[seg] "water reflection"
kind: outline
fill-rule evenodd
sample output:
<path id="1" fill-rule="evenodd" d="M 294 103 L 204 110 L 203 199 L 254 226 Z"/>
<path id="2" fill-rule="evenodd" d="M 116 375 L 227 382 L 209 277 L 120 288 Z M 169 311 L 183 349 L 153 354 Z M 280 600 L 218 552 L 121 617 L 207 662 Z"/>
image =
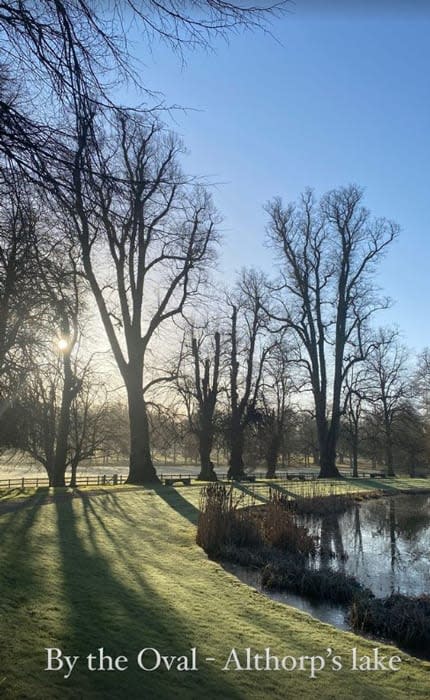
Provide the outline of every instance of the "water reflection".
<path id="1" fill-rule="evenodd" d="M 324 568 L 329 567 L 354 576 L 380 598 L 398 592 L 408 595 L 418 595 L 430 592 L 430 497 L 426 495 L 401 495 L 393 497 L 367 501 L 355 505 L 345 513 L 305 518 L 304 521 L 320 539 L 321 547 L 321 555 L 315 562 L 314 566 Z"/>

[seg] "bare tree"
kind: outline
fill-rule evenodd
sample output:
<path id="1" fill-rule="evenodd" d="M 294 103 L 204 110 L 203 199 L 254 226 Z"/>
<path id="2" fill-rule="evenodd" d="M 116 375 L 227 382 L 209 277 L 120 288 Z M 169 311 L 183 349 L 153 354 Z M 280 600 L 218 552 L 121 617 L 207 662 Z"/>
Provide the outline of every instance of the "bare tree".
<path id="1" fill-rule="evenodd" d="M 37 263 L 40 282 L 40 293 L 45 302 L 45 319 L 42 329 L 47 331 L 47 342 L 56 345 L 54 351 L 58 358 L 50 366 L 59 365 L 61 369 L 59 381 L 62 395 L 58 397 L 58 414 L 55 432 L 55 451 L 50 469 L 51 486 L 64 486 L 67 463 L 70 428 L 71 424 L 71 408 L 82 387 L 82 376 L 79 376 L 77 354 L 80 331 L 80 316 L 83 309 L 83 285 L 77 266 L 75 248 L 53 226 L 51 231 L 43 231 L 35 247 L 35 259 Z M 57 378 L 50 380 L 52 388 L 58 383 Z M 45 353 L 49 356 L 51 348 L 47 347 Z M 47 228 L 50 221 L 46 220 L 43 225 Z"/>
<path id="2" fill-rule="evenodd" d="M 12 397 L 22 380 L 25 369 L 27 348 L 34 342 L 34 332 L 35 318 L 42 312 L 40 295 L 38 289 L 38 276 L 34 258 L 36 235 L 36 217 L 27 192 L 17 181 L 16 174 L 9 170 L 9 180 L 0 188 L 0 400 L 8 402 Z"/>
<path id="3" fill-rule="evenodd" d="M 73 375 L 79 378 L 80 389 L 71 393 L 70 387 L 66 400 L 64 388 L 69 386 L 64 371 L 64 361 L 60 349 L 46 347 L 43 360 L 38 361 L 28 373 L 25 384 L 22 388 L 17 405 L 18 411 L 17 415 L 21 425 L 21 433 L 16 442 L 16 446 L 25 451 L 45 467 L 51 486 L 66 486 L 66 471 L 70 467 L 70 486 L 76 486 L 77 468 L 82 461 L 91 457 L 100 449 L 104 448 L 109 438 L 109 425 L 106 421 L 109 409 L 103 384 L 95 380 L 91 359 L 82 366 L 75 356 L 73 363 Z M 66 403 L 68 411 L 66 416 L 64 407 Z M 65 456 L 63 453 L 65 440 Z"/>
<path id="4" fill-rule="evenodd" d="M 230 357 L 229 370 L 230 374 L 229 389 L 229 439 L 230 453 L 228 477 L 235 479 L 241 479 L 245 476 L 243 456 L 245 432 L 246 426 L 258 418 L 257 403 L 263 376 L 264 366 L 274 342 L 267 336 L 267 324 L 268 318 L 266 309 L 268 302 L 264 276 L 254 270 L 242 271 L 237 287 L 237 293 L 228 298 L 228 305 L 231 310 L 229 337 L 229 349 Z"/>
<path id="5" fill-rule="evenodd" d="M 281 259 L 281 280 L 272 290 L 278 307 L 273 316 L 283 327 L 289 328 L 295 333 L 303 348 L 301 364 L 307 371 L 314 398 L 320 457 L 320 477 L 340 477 L 336 464 L 336 450 L 342 410 L 341 393 L 346 376 L 354 364 L 364 359 L 368 350 L 366 332 L 369 319 L 378 308 L 384 307 L 387 303 L 376 298 L 372 281 L 372 275 L 383 251 L 398 233 L 398 226 L 384 219 L 373 220 L 367 210 L 362 206 L 363 192 L 355 185 L 328 192 L 318 204 L 310 190 L 301 197 L 298 205 L 283 206 L 279 197 L 265 207 L 269 215 L 268 233 L 271 242 Z"/>
<path id="6" fill-rule="evenodd" d="M 75 226 L 86 277 L 93 292 L 106 333 L 127 392 L 130 424 L 130 462 L 129 483 L 143 483 L 157 480 L 151 457 L 145 394 L 158 384 L 172 380 L 172 372 L 147 377 L 147 361 L 152 345 L 168 322 L 183 312 L 185 305 L 198 294 L 201 285 L 205 280 L 215 252 L 217 215 L 207 191 L 184 176 L 177 161 L 182 147 L 173 136 L 166 134 L 156 122 L 146 124 L 120 113 L 113 134 L 93 136 L 89 141 L 79 141 L 73 173 L 74 192 L 72 198 L 64 202 Z M 100 255 L 107 255 L 113 273 L 109 277 L 99 263 Z"/>
<path id="7" fill-rule="evenodd" d="M 70 466 L 70 486 L 76 486 L 78 466 L 85 460 L 93 457 L 100 451 L 106 450 L 112 438 L 112 426 L 109 421 L 111 407 L 108 402 L 106 389 L 103 383 L 93 370 L 94 358 L 90 358 L 80 372 L 81 388 L 72 402 L 70 414 L 70 427 L 68 437 L 68 449 L 67 466 Z"/>
<path id="8" fill-rule="evenodd" d="M 68 156 L 63 139 L 68 126 L 62 117 L 64 108 L 81 110 L 83 100 L 92 105 L 111 104 L 111 88 L 121 82 L 130 80 L 141 89 L 146 97 L 152 96 L 147 86 L 142 84 L 137 64 L 130 52 L 130 45 L 127 41 L 127 27 L 133 24 L 141 30 L 145 43 L 149 46 L 158 38 L 181 55 L 184 48 L 208 47 L 215 35 L 227 36 L 240 28 L 265 27 L 270 19 L 282 11 L 284 2 L 254 4 L 229 2 L 222 0 L 118 0 L 108 3 L 103 0 L 42 0 L 30 3 L 13 0 L 0 1 L 0 152 L 45 187 L 56 187 L 55 179 Z"/>
<path id="9" fill-rule="evenodd" d="M 411 400 L 407 400 L 403 404 L 400 410 L 398 411 L 393 424 L 393 441 L 395 449 L 396 463 L 400 466 L 406 469 L 411 477 L 416 477 L 418 467 L 421 475 L 428 473 L 429 456 L 428 435 L 427 427 L 423 416 Z"/>
<path id="10" fill-rule="evenodd" d="M 358 457 L 360 441 L 360 431 L 362 418 L 365 410 L 365 406 L 366 396 L 369 392 L 368 380 L 365 369 L 360 365 L 352 367 L 346 377 L 343 389 L 344 395 L 344 406 L 343 410 L 344 418 L 344 427 L 350 452 L 352 465 L 352 477 L 358 477 Z"/>
<path id="11" fill-rule="evenodd" d="M 201 470 L 198 479 L 208 481 L 216 481 L 217 478 L 211 456 L 214 438 L 215 425 L 214 420 L 219 388 L 221 349 L 221 340 L 220 333 L 216 330 L 213 336 L 204 331 L 200 332 L 194 327 L 191 337 L 191 343 L 189 360 L 192 366 L 189 371 L 183 371 L 177 382 L 178 389 L 185 403 L 190 429 L 197 437 L 199 445 L 199 450 Z"/>
<path id="12" fill-rule="evenodd" d="M 368 400 L 381 411 L 385 453 L 385 461 L 388 475 L 394 476 L 393 448 L 394 442 L 393 426 L 397 415 L 404 407 L 409 394 L 410 382 L 408 374 L 408 354 L 406 349 L 399 341 L 398 332 L 390 329 L 380 329 L 377 335 L 376 340 L 366 361 L 369 386 Z"/>
<path id="13" fill-rule="evenodd" d="M 285 337 L 280 339 L 273 347 L 268 357 L 260 390 L 260 398 L 259 402 L 263 418 L 263 431 L 265 435 L 265 446 L 267 471 L 266 478 L 275 478 L 279 455 L 283 447 L 284 437 L 284 432 L 292 411 L 291 403 L 292 395 L 299 387 L 299 382 L 294 381 L 292 377 L 292 369 L 293 363 Z"/>

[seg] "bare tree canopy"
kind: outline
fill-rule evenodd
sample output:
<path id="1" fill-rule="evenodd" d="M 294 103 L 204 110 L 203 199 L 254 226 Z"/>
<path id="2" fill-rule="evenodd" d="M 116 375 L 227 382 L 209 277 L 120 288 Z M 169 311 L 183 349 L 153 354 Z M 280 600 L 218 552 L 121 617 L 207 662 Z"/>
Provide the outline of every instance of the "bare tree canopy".
<path id="1" fill-rule="evenodd" d="M 215 429 L 215 411 L 220 390 L 219 382 L 221 366 L 221 337 L 219 331 L 209 331 L 207 322 L 202 329 L 196 324 L 189 322 L 191 327 L 184 335 L 184 345 L 186 349 L 182 359 L 182 367 L 177 382 L 177 389 L 185 404 L 190 432 L 197 437 L 201 468 L 198 479 L 206 481 L 216 481 L 217 477 L 211 459 Z"/>
<path id="2" fill-rule="evenodd" d="M 128 395 L 131 435 L 130 482 L 139 483 L 156 479 L 150 452 L 148 423 L 144 395 L 154 384 L 169 380 L 171 376 L 148 377 L 146 370 L 151 343 L 166 323 L 182 313 L 187 302 L 195 297 L 206 277 L 215 252 L 217 215 L 207 191 L 184 175 L 178 163 L 182 145 L 171 135 L 165 133 L 157 122 L 146 123 L 123 113 L 118 116 L 113 133 L 107 133 L 91 124 L 88 131 L 83 120 L 72 173 L 73 193 L 62 202 L 80 245 L 83 267 L 96 301 L 103 324 Z M 99 264 L 100 255 L 108 255 L 109 266 Z M 112 270 L 112 275 L 106 276 L 105 268 Z"/>
<path id="3" fill-rule="evenodd" d="M 398 233 L 398 225 L 385 219 L 373 219 L 362 203 L 364 191 L 353 185 L 328 192 L 318 203 L 311 191 L 304 192 L 298 204 L 284 206 L 278 197 L 265 207 L 269 216 L 268 232 L 270 241 L 280 257 L 281 262 L 280 279 L 273 289 L 277 309 L 273 316 L 281 325 L 294 331 L 303 349 L 300 361 L 307 371 L 314 398 L 320 455 L 320 477 L 340 476 L 335 463 L 341 413 L 341 392 L 346 376 L 354 364 L 364 359 L 369 348 L 367 336 L 368 321 L 377 309 L 386 307 L 387 301 L 379 299 L 374 289 L 373 274 L 382 254 Z"/>
<path id="4" fill-rule="evenodd" d="M 267 309 L 268 305 L 267 290 L 264 274 L 252 269 L 242 271 L 236 287 L 226 303 L 231 309 L 229 332 L 229 351 L 230 357 L 229 376 L 229 434 L 230 452 L 228 478 L 240 479 L 245 476 L 243 455 L 246 426 L 253 421 L 256 415 L 256 408 L 266 362 L 273 346 L 273 340 L 267 337 L 268 316 Z"/>
<path id="5" fill-rule="evenodd" d="M 394 477 L 393 440 L 393 423 L 399 412 L 403 410 L 410 394 L 411 381 L 408 372 L 408 353 L 405 347 L 401 344 L 398 332 L 392 329 L 380 328 L 366 360 L 366 367 L 368 388 L 367 399 L 379 409 L 382 417 L 382 429 L 384 440 L 385 462 L 388 474 Z"/>
<path id="6" fill-rule="evenodd" d="M 9 0 L 0 4 L 0 152 L 8 159 L 13 159 L 29 174 L 46 179 L 51 161 L 55 164 L 59 159 L 66 127 L 64 110 L 80 110 L 83 99 L 96 104 L 112 104 L 111 89 L 120 82 L 131 81 L 148 96 L 148 86 L 144 84 L 127 40 L 127 34 L 132 25 L 141 31 L 143 40 L 149 48 L 155 38 L 160 38 L 172 48 L 181 51 L 183 47 L 209 46 L 212 36 L 219 34 L 227 36 L 232 31 L 247 27 L 262 27 L 273 15 L 282 11 L 284 2 L 254 4 L 225 2 L 221 0 L 136 0 L 114 0 L 110 2 L 98 0 L 38 0 L 27 2 Z"/>

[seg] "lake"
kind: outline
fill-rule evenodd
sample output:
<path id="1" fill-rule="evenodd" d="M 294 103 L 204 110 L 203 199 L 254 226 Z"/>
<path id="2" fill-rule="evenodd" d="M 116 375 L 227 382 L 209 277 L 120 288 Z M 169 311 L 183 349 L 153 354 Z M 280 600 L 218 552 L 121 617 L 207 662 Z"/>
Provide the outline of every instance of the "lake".
<path id="1" fill-rule="evenodd" d="M 430 495 L 411 495 L 407 494 L 362 501 L 352 505 L 345 513 L 320 516 L 302 516 L 297 520 L 306 525 L 319 539 L 323 554 L 316 557 L 312 565 L 317 568 L 331 568 L 353 576 L 372 591 L 378 597 L 385 597 L 393 593 L 415 596 L 430 593 Z M 276 600 L 304 610 L 319 619 L 343 629 L 351 629 L 345 618 L 345 609 L 340 606 L 308 600 L 300 596 L 286 592 L 266 591 L 261 587 L 260 572 L 229 563 L 224 567 L 244 582 Z"/>

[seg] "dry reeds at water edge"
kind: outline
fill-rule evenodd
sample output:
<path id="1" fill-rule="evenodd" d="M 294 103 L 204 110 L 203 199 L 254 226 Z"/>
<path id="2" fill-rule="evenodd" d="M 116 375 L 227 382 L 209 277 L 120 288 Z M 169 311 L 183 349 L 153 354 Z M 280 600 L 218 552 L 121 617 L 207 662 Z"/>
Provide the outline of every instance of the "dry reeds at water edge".
<path id="1" fill-rule="evenodd" d="M 246 547 L 274 547 L 286 551 L 303 554 L 314 554 L 316 550 L 315 540 L 308 532 L 306 528 L 295 523 L 293 514 L 286 509 L 281 502 L 274 500 L 262 506 L 247 508 L 242 507 L 244 495 L 235 496 L 232 487 L 217 483 L 208 485 L 202 490 L 200 502 L 200 512 L 197 530 L 197 543 L 211 556 L 217 556 L 225 546 Z"/>

